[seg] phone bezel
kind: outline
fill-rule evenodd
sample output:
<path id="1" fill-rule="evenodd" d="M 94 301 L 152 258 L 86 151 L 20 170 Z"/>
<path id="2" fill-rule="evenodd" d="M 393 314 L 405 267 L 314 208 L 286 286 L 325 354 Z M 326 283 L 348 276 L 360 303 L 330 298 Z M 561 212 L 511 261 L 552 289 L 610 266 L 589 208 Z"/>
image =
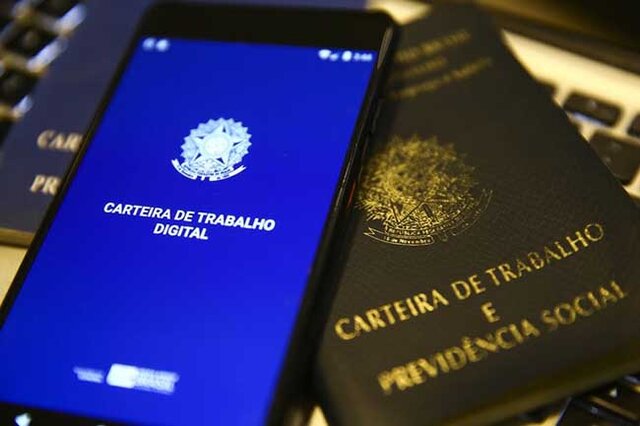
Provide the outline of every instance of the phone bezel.
<path id="1" fill-rule="evenodd" d="M 332 207 L 325 221 L 321 238 L 291 334 L 290 340 L 280 368 L 280 379 L 275 387 L 266 417 L 266 424 L 283 424 L 288 414 L 286 410 L 292 399 L 300 397 L 299 390 L 302 382 L 310 377 L 311 363 L 335 291 L 336 281 L 333 277 L 340 262 L 331 262 L 330 256 L 341 258 L 348 233 L 348 213 L 351 208 L 358 175 L 366 148 L 368 127 L 379 97 L 380 86 L 388 71 L 397 26 L 390 17 L 383 13 L 328 9 L 218 6 L 174 3 L 163 3 L 150 8 L 140 22 L 130 42 L 85 134 L 82 146 L 67 172 L 59 191 L 50 205 L 27 253 L 0 307 L 0 330 L 12 306 L 62 203 L 123 74 L 141 37 L 160 36 L 206 40 L 374 50 L 379 53 L 366 92 L 332 200 Z M 40 412 L 38 420 L 72 418 L 80 419 L 80 413 L 43 410 L 33 407 L 32 413 Z"/>

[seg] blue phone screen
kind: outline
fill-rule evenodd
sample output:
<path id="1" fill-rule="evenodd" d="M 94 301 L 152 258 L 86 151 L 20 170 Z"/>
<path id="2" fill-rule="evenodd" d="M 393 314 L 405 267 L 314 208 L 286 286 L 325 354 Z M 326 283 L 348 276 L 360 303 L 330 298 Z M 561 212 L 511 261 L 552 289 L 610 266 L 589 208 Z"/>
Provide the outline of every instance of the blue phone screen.
<path id="1" fill-rule="evenodd" d="M 194 40 L 146 38 L 136 47 L 72 182 L 0 332 L 0 401 L 116 421 L 167 425 L 198 424 L 248 425 L 260 423 L 268 406 L 360 110 L 376 60 L 376 52 Z"/>

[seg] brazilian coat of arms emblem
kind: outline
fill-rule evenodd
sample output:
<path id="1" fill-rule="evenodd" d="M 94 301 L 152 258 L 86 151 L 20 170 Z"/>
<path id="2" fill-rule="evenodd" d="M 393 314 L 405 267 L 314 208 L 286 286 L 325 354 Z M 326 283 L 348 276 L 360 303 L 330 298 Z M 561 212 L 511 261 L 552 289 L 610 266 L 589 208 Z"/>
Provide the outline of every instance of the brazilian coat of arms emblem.
<path id="1" fill-rule="evenodd" d="M 199 180 L 219 181 L 236 175 L 245 170 L 246 166 L 240 164 L 243 158 L 248 152 L 251 136 L 248 132 L 248 128 L 232 119 L 219 118 L 215 120 L 211 119 L 204 123 L 199 124 L 197 128 L 191 130 L 189 135 L 184 138 L 184 142 L 181 146 L 182 150 L 182 161 L 173 158 L 172 164 L 177 171 L 187 178 L 194 180 Z"/>
<path id="2" fill-rule="evenodd" d="M 474 178 L 474 168 L 465 163 L 463 156 L 459 155 L 451 144 L 440 144 L 436 137 L 425 139 L 415 136 L 407 139 L 396 137 L 371 159 L 367 167 L 356 205 L 364 211 L 368 226 L 365 234 L 377 240 L 395 245 L 420 246 L 434 244 L 437 240 L 445 241 L 465 230 L 474 223 L 490 201 L 491 191 L 482 188 Z"/>

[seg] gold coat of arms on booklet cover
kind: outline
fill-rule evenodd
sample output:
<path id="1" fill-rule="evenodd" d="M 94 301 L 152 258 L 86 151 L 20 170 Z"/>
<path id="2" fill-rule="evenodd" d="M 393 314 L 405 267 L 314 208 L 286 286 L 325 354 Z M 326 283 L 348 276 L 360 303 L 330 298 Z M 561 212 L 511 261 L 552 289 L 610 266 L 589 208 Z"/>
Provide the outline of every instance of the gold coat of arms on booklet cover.
<path id="1" fill-rule="evenodd" d="M 458 154 L 452 144 L 440 144 L 436 136 L 426 139 L 416 136 L 406 139 L 396 136 L 379 152 L 373 156 L 366 170 L 357 204 L 364 211 L 368 225 L 365 235 L 386 243 L 410 246 L 421 246 L 433 244 L 437 240 L 446 241 L 452 236 L 456 236 L 474 223 L 487 206 L 491 197 L 491 191 L 481 187 L 474 177 L 474 168 L 464 162 L 464 157 Z"/>

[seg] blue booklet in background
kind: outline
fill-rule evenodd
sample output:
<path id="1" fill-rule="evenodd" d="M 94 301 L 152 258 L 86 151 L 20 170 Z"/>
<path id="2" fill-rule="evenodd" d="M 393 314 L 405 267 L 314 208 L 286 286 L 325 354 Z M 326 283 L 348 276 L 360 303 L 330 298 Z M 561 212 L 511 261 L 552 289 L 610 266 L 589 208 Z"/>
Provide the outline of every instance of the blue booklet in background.
<path id="1" fill-rule="evenodd" d="M 141 15 L 154 0 L 114 0 L 104 1 L 94 0 L 87 3 L 87 17 L 71 38 L 67 49 L 53 65 L 48 74 L 40 80 L 34 94 L 34 106 L 23 120 L 13 126 L 0 152 L 0 243 L 28 245 L 39 225 L 56 191 L 82 140 L 82 134 L 88 126 L 96 108 L 105 91 Z M 327 0 L 320 2 L 312 0 L 242 0 L 247 4 L 303 6 L 342 7 L 356 8 L 363 7 L 365 0 Z M 203 0 L 209 3 L 222 3 L 215 0 Z"/>

